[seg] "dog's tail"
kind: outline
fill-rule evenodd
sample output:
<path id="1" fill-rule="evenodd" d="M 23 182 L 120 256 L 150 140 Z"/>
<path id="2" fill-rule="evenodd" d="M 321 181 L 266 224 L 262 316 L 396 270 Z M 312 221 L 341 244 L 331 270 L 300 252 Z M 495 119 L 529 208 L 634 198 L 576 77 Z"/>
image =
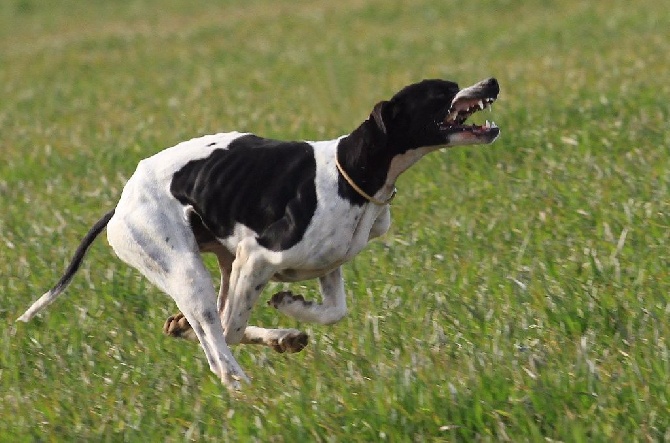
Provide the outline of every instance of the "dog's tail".
<path id="1" fill-rule="evenodd" d="M 43 295 L 35 302 L 30 307 L 24 314 L 16 320 L 26 322 L 31 319 L 39 312 L 55 300 L 66 288 L 70 283 L 74 275 L 78 270 L 88 249 L 96 238 L 104 229 L 116 211 L 112 209 L 99 220 L 95 223 L 82 240 L 64 274 L 54 287 Z"/>

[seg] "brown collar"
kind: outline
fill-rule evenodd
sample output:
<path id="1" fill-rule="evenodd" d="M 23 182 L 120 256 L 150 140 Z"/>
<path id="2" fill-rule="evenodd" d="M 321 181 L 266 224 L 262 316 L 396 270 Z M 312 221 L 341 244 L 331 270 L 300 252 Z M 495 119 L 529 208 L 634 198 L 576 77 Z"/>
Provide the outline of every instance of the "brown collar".
<path id="1" fill-rule="evenodd" d="M 338 170 L 343 177 L 352 188 L 360 195 L 370 202 L 376 205 L 380 206 L 384 206 L 391 203 L 397 193 L 397 189 L 394 187 L 392 194 L 385 201 L 379 200 L 369 195 L 358 186 L 353 180 L 344 170 L 336 155 L 335 159 L 335 163 Z"/>

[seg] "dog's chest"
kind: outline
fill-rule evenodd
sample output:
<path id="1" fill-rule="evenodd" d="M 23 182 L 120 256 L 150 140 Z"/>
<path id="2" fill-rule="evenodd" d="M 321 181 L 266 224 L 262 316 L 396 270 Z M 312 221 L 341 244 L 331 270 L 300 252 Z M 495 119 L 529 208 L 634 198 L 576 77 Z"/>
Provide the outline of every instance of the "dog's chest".
<path id="1" fill-rule="evenodd" d="M 340 210 L 330 210 L 330 208 L 319 208 L 315 214 L 311 227 L 307 231 L 302 243 L 297 246 L 307 252 L 317 264 L 333 261 L 347 261 L 359 252 L 367 243 L 372 226 L 376 217 L 373 212 L 359 209 L 346 211 Z"/>
<path id="2" fill-rule="evenodd" d="M 389 210 L 381 208 L 369 208 L 365 210 L 353 210 L 344 212 L 327 210 L 319 208 L 312 223 L 302 241 L 289 250 L 282 252 L 282 264 L 273 279 L 281 281 L 296 281 L 314 278 L 321 276 L 349 261 L 359 253 L 367 244 L 370 239 L 378 235 L 375 231 L 381 217 L 381 212 Z M 324 213 L 329 215 L 324 219 Z"/>

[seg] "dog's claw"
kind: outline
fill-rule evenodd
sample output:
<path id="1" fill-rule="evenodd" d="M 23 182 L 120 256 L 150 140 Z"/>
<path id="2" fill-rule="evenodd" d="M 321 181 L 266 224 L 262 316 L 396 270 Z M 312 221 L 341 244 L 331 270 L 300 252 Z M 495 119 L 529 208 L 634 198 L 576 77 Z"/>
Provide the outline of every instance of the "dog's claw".
<path id="1" fill-rule="evenodd" d="M 280 305 L 290 304 L 296 301 L 300 301 L 302 303 L 306 305 L 311 305 L 313 302 L 305 299 L 302 295 L 298 294 L 296 295 L 289 291 L 282 291 L 273 295 L 267 303 L 268 305 L 278 309 Z"/>
<path id="2" fill-rule="evenodd" d="M 305 332 L 301 332 L 295 335 L 288 335 L 281 338 L 271 343 L 270 346 L 273 350 L 279 353 L 296 353 L 302 351 L 306 347 L 308 343 L 309 337 Z"/>
<path id="3" fill-rule="evenodd" d="M 276 293 L 268 300 L 267 304 L 272 307 L 277 308 L 283 303 L 285 299 L 287 300 L 292 300 L 295 296 L 289 291 L 283 291 Z"/>
<path id="4" fill-rule="evenodd" d="M 188 321 L 181 312 L 169 317 L 164 324 L 163 329 L 164 334 L 174 337 L 181 338 L 185 338 L 190 339 L 189 335 L 192 331 L 192 328 Z"/>

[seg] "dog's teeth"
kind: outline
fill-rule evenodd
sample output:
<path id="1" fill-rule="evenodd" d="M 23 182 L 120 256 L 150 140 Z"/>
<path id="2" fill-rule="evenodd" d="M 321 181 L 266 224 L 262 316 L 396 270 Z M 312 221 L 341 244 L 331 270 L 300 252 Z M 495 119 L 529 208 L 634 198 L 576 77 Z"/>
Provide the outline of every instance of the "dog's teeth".
<path id="1" fill-rule="evenodd" d="M 488 128 L 490 128 L 491 127 L 491 123 L 487 120 L 486 119 L 485 126 L 483 127 Z"/>
<path id="2" fill-rule="evenodd" d="M 479 100 L 478 105 L 480 109 L 480 110 L 484 109 L 484 104 L 482 100 Z"/>

